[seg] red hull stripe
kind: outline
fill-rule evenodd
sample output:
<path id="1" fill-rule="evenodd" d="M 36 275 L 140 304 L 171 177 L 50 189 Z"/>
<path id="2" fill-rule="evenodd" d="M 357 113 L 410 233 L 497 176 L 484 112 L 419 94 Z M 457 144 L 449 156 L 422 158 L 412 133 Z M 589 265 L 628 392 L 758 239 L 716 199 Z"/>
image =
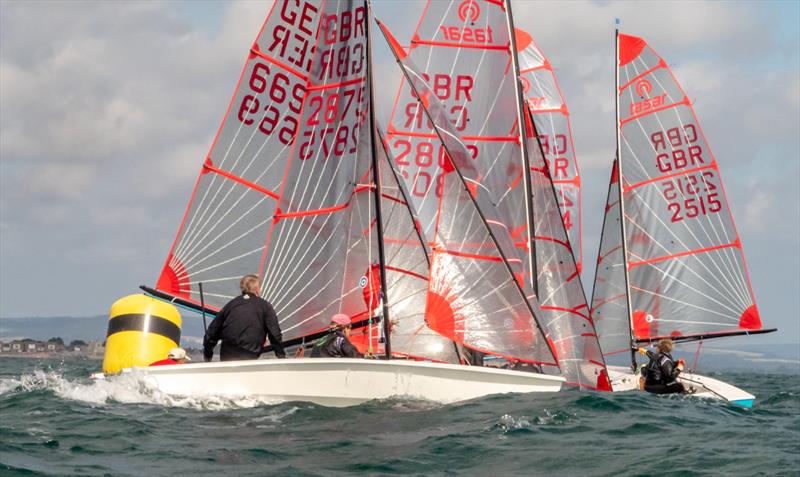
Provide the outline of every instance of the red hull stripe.
<path id="1" fill-rule="evenodd" d="M 422 40 L 412 40 L 412 48 L 416 47 L 416 45 L 437 46 L 445 47 L 462 48 L 474 49 L 489 50 L 510 51 L 509 45 L 495 45 L 477 44 L 473 44 L 450 42 L 446 42 Z"/>
<path id="2" fill-rule="evenodd" d="M 429 280 L 425 277 L 421 275 L 411 271 L 391 266 L 387 265 L 386 264 L 385 269 L 388 270 L 396 272 L 401 273 L 418 278 L 425 281 Z"/>
<path id="3" fill-rule="evenodd" d="M 275 65 L 299 78 L 304 81 L 308 81 L 308 77 L 300 72 L 277 60 L 269 56 L 254 48 L 251 48 L 251 53 L 256 56 L 266 61 Z"/>
<path id="4" fill-rule="evenodd" d="M 215 173 L 257 191 L 277 200 L 279 198 L 278 194 L 265 188 L 230 173 L 217 168 L 207 162 L 203 167 L 204 169 Z"/>
<path id="5" fill-rule="evenodd" d="M 640 114 L 634 115 L 628 118 L 620 120 L 620 125 L 623 125 L 627 123 L 638 119 L 642 117 L 650 115 L 658 112 L 672 108 L 683 105 L 690 106 L 688 98 L 684 97 L 684 99 L 678 102 L 670 104 L 655 108 L 646 112 Z"/>
<path id="6" fill-rule="evenodd" d="M 638 266 L 655 263 L 675 258 L 718 250 L 728 248 L 739 247 L 740 245 L 738 238 L 736 241 L 731 243 L 708 247 L 686 251 L 664 256 L 642 261 L 634 262 L 629 262 L 628 266 L 629 270 Z"/>
<path id="7" fill-rule="evenodd" d="M 357 78 L 345 81 L 333 83 L 309 86 L 307 89 L 310 91 L 314 91 L 330 89 L 348 86 L 364 82 L 366 78 L 364 77 Z"/>
<path id="8" fill-rule="evenodd" d="M 711 164 L 677 172 L 660 176 L 653 178 L 628 186 L 623 189 L 626 193 L 633 189 L 635 189 L 648 184 L 662 180 L 684 175 L 690 174 L 708 169 L 717 169 L 716 161 L 711 163 Z"/>

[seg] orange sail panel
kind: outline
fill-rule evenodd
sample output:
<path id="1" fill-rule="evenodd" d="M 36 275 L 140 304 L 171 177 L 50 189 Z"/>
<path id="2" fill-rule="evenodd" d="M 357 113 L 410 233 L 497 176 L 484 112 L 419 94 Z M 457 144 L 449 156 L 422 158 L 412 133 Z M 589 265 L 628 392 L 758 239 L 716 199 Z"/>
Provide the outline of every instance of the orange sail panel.
<path id="1" fill-rule="evenodd" d="M 718 163 L 707 142 L 688 97 L 663 59 L 642 38 L 619 34 L 619 116 L 622 205 L 624 209 L 626 261 L 629 279 L 630 313 L 635 340 L 657 336 L 686 336 L 742 330 L 758 330 L 762 328 L 746 267 L 740 239 L 735 227 L 718 168 Z"/>
<path id="2" fill-rule="evenodd" d="M 374 261 L 372 246 L 355 216 L 367 213 L 373 199 L 370 170 L 370 131 L 365 120 L 369 111 L 368 69 L 366 28 L 367 12 L 363 2 L 356 0 L 275 2 L 247 56 L 245 66 L 226 115 L 208 154 L 186 214 L 157 286 L 161 291 L 199 302 L 197 284 L 203 282 L 206 304 L 217 309 L 238 293 L 238 279 L 248 272 L 262 275 L 262 295 L 273 303 L 287 340 L 325 328 L 332 313 L 343 312 L 353 317 L 366 315 L 368 311 L 359 283 Z"/>

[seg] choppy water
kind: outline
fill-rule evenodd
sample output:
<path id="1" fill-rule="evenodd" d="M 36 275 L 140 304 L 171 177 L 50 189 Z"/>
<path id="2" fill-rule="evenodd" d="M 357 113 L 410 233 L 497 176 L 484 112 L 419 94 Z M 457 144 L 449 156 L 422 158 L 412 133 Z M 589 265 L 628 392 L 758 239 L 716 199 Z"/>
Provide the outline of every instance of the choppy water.
<path id="1" fill-rule="evenodd" d="M 491 397 L 456 405 L 442 406 L 429 403 L 389 400 L 337 410 L 299 402 L 276 404 L 254 400 L 174 399 L 152 392 L 136 381 L 93 383 L 86 377 L 99 368 L 99 361 L 42 361 L 0 358 L 0 475 L 201 475 L 211 471 L 230 475 L 572 475 L 587 476 L 626 475 L 800 475 L 800 374 L 725 373 L 721 377 L 758 395 L 754 409 L 684 397 L 666 397 L 629 393 L 615 395 L 574 390 L 558 393 Z"/>

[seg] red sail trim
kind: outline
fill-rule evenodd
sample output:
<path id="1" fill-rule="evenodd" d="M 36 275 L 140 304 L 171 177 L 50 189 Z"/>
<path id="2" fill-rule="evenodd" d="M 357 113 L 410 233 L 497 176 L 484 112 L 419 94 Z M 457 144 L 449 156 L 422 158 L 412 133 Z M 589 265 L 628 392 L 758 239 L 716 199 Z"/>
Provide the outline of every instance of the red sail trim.
<path id="1" fill-rule="evenodd" d="M 647 45 L 645 41 L 641 38 L 629 35 L 622 34 L 618 34 L 619 44 L 619 67 L 623 66 L 634 60 L 642 51 Z"/>
<path id="2" fill-rule="evenodd" d="M 607 257 L 618 250 L 622 248 L 621 244 L 614 247 L 605 254 L 602 255 L 598 257 L 598 262 L 597 260 L 598 265 Z"/>
<path id="3" fill-rule="evenodd" d="M 662 180 L 684 175 L 686 175 L 708 169 L 713 169 L 718 170 L 716 162 L 713 159 L 712 162 L 706 166 L 702 166 L 656 177 L 631 185 L 625 186 L 622 190 L 626 193 L 633 189 L 635 189 L 648 184 Z"/>
<path id="4" fill-rule="evenodd" d="M 625 89 L 643 77 L 659 69 L 664 68 L 668 68 L 664 60 L 660 58 L 660 62 L 655 66 L 639 74 L 629 81 L 623 85 L 619 87 L 620 93 Z"/>
<path id="5" fill-rule="evenodd" d="M 366 77 L 360 77 L 349 80 L 334 83 L 330 83 L 318 85 L 312 85 L 308 87 L 308 90 L 313 91 L 318 91 L 328 89 L 338 88 L 352 85 L 364 82 L 366 79 Z"/>
<path id="6" fill-rule="evenodd" d="M 482 260 L 496 262 L 502 262 L 502 257 L 473 254 L 464 252 L 460 252 L 438 248 L 434 251 L 437 253 L 443 253 L 449 255 L 461 257 L 466 258 L 470 258 L 478 260 Z"/>
<path id="7" fill-rule="evenodd" d="M 277 60 L 265 54 L 258 49 L 258 45 L 256 43 L 253 48 L 250 49 L 250 52 L 254 55 L 264 60 L 277 66 L 304 81 L 308 81 L 309 80 L 308 76 Z M 238 85 L 237 88 L 238 91 Z"/>
<path id="8" fill-rule="evenodd" d="M 407 204 L 404 200 L 397 198 L 393 196 L 382 193 L 381 196 L 382 198 L 393 201 L 402 205 L 406 206 Z"/>
<path id="9" fill-rule="evenodd" d="M 552 68 L 549 62 L 549 60 L 545 59 L 545 62 L 541 65 L 533 67 L 520 70 L 520 75 L 521 75 L 542 69 L 551 70 L 552 70 Z"/>
<path id="10" fill-rule="evenodd" d="M 277 200 L 279 199 L 278 194 L 265 188 L 244 179 L 229 172 L 220 169 L 214 166 L 209 158 L 203 165 L 203 169 L 212 172 L 243 185 L 249 188 L 260 192 L 268 196 Z"/>
<path id="11" fill-rule="evenodd" d="M 310 210 L 281 213 L 276 213 L 273 217 L 277 220 L 289 218 L 302 217 L 314 215 L 320 215 L 332 213 L 346 209 L 350 205 L 355 194 L 372 189 L 372 187 L 368 185 L 363 185 L 355 188 L 346 202 L 341 204 L 325 208 L 315 209 Z"/>
<path id="12" fill-rule="evenodd" d="M 575 315 L 580 317 L 590 322 L 592 320 L 586 315 L 577 311 L 577 310 L 568 308 L 551 306 L 541 305 L 539 308 L 554 311 L 559 311 Z"/>
<path id="13" fill-rule="evenodd" d="M 737 240 L 731 243 L 696 249 L 677 253 L 642 261 L 628 263 L 628 268 L 629 270 L 642 265 L 655 263 L 671 259 L 702 253 L 704 253 L 716 250 L 735 247 L 740 249 L 740 243 L 737 237 Z"/>
<path id="14" fill-rule="evenodd" d="M 502 45 L 474 44 L 450 42 L 433 41 L 425 40 L 412 40 L 412 49 L 417 45 L 436 46 L 458 48 L 489 50 L 510 51 L 510 44 Z"/>
<path id="15" fill-rule="evenodd" d="M 569 243 L 559 240 L 553 237 L 541 236 L 534 236 L 534 240 L 537 240 L 553 242 L 563 246 L 568 249 L 571 250 Z"/>
<path id="16" fill-rule="evenodd" d="M 515 136 L 472 136 L 463 135 L 458 137 L 464 142 L 475 141 L 498 142 L 518 142 L 518 138 Z M 435 133 L 426 133 L 411 131 L 404 131 L 396 129 L 390 125 L 387 132 L 387 139 L 397 135 L 421 138 L 432 139 L 439 138 Z"/>
<path id="17" fill-rule="evenodd" d="M 621 126 L 630 122 L 638 119 L 658 112 L 676 107 L 683 105 L 691 106 L 689 98 L 685 96 L 681 101 L 658 107 L 652 109 L 648 111 L 635 115 L 629 117 L 625 119 L 620 119 L 620 126 Z"/>
<path id="18" fill-rule="evenodd" d="M 566 116 L 570 116 L 569 115 L 568 111 L 565 105 L 560 106 L 562 107 L 557 108 L 541 109 L 537 109 L 531 108 L 530 110 L 532 114 L 537 114 L 558 113 L 562 113 Z"/>
<path id="19" fill-rule="evenodd" d="M 426 277 L 411 271 L 396 267 L 388 265 L 385 265 L 385 269 L 388 270 L 408 275 L 428 282 L 428 278 Z"/>
<path id="20" fill-rule="evenodd" d="M 382 22 L 376 19 L 376 21 L 386 35 L 388 39 L 389 44 L 396 54 L 399 59 L 401 60 L 407 56 L 407 53 Z M 426 8 L 427 11 L 427 5 Z"/>
<path id="21" fill-rule="evenodd" d="M 622 294 L 616 295 L 601 301 L 596 305 L 595 305 L 593 309 L 595 310 L 605 305 L 616 301 L 622 298 L 627 298 L 627 294 Z M 627 308 L 627 304 L 626 302 L 626 306 Z"/>

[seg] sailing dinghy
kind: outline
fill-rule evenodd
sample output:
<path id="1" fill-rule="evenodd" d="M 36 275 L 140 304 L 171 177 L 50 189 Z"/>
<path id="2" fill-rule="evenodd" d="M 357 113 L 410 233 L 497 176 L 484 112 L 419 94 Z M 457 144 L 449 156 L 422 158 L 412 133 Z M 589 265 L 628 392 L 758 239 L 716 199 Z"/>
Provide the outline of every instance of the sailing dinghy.
<path id="1" fill-rule="evenodd" d="M 232 100 L 198 178 L 186 213 L 155 288 L 142 287 L 149 295 L 212 315 L 233 297 L 240 276 L 257 270 L 262 279 L 262 295 L 272 303 L 280 319 L 286 346 L 305 346 L 326 334 L 330 315 L 343 312 L 351 317 L 364 349 L 385 359 L 294 359 L 204 363 L 124 369 L 165 394 L 192 395 L 258 396 L 278 400 L 306 400 L 325 405 L 340 406 L 396 396 L 451 402 L 497 393 L 559 391 L 564 377 L 464 365 L 455 341 L 474 343 L 487 351 L 558 366 L 531 305 L 514 277 L 514 264 L 506 259 L 483 214 L 480 196 L 473 196 L 460 168 L 471 167 L 458 140 L 440 131 L 435 147 L 443 149 L 444 182 L 437 209 L 442 212 L 433 237 L 424 234 L 418 223 L 422 215 L 408 196 L 384 148 L 374 117 L 368 3 L 360 0 L 276 1 L 250 51 Z M 164 323 L 147 309 L 110 318 L 108 335 L 134 332 L 146 337 Z M 469 325 L 457 331 L 440 317 L 441 304 L 431 300 L 432 290 L 444 290 L 461 300 L 447 311 Z M 438 129 L 443 108 L 422 82 L 416 90 L 420 108 Z M 473 275 L 485 279 L 480 290 L 471 279 Z M 134 364 L 145 367 L 150 361 L 132 359 Z M 125 354 L 108 346 L 106 353 Z M 489 260 L 473 260 L 476 252 Z"/>
<path id="2" fill-rule="evenodd" d="M 699 346 L 707 339 L 772 332 L 776 330 L 763 328 L 748 276 L 741 241 L 735 227 L 715 158 L 701 129 L 690 101 L 664 60 L 643 39 L 617 32 L 616 92 L 617 96 L 617 158 L 612 168 L 592 301 L 592 314 L 606 359 L 630 356 L 630 367 L 609 367 L 612 387 L 616 391 L 638 389 L 639 385 L 635 348 L 665 338 L 681 343 L 697 341 Z M 685 387 L 699 396 L 725 400 L 749 406 L 755 397 L 729 384 L 687 371 L 680 378 Z"/>
<path id="3" fill-rule="evenodd" d="M 399 61 L 406 65 L 407 81 L 400 85 L 393 109 L 387 139 L 412 200 L 423 217 L 421 225 L 426 232 L 435 236 L 439 218 L 448 214 L 438 206 L 446 179 L 442 167 L 443 151 L 434 147 L 438 133 L 458 143 L 447 150 L 461 149 L 465 164 L 458 163 L 501 251 L 514 268 L 515 277 L 540 322 L 558 363 L 531 360 L 531 356 L 495 353 L 496 349 L 458 335 L 472 323 L 452 318 L 450 310 L 458 306 L 456 294 L 433 290 L 431 297 L 441 305 L 433 311 L 436 324 L 446 324 L 455 341 L 493 357 L 540 366 L 544 372 L 565 375 L 567 383 L 586 388 L 610 390 L 608 378 L 569 241 L 542 145 L 550 138 L 563 144 L 562 116 L 550 118 L 545 110 L 535 111 L 550 127 L 547 134 L 538 135 L 531 123 L 528 106 L 532 97 L 551 97 L 556 91 L 546 91 L 553 81 L 537 78 L 537 55 L 528 52 L 532 45 L 530 36 L 514 28 L 510 2 L 489 0 L 428 1 L 406 53 L 394 40 L 390 40 Z M 414 84 L 427 82 L 444 107 L 444 122 L 437 132 L 417 105 Z M 470 252 L 471 273 L 478 278 L 485 261 L 495 258 L 474 252 L 480 248 L 473 244 L 473 250 L 458 250 L 460 259 Z M 549 158 L 563 168 L 565 159 L 552 153 Z M 434 262 L 444 256 L 434 249 Z M 473 288 L 485 288 L 478 280 Z M 562 144 L 557 154 L 566 153 Z"/>

